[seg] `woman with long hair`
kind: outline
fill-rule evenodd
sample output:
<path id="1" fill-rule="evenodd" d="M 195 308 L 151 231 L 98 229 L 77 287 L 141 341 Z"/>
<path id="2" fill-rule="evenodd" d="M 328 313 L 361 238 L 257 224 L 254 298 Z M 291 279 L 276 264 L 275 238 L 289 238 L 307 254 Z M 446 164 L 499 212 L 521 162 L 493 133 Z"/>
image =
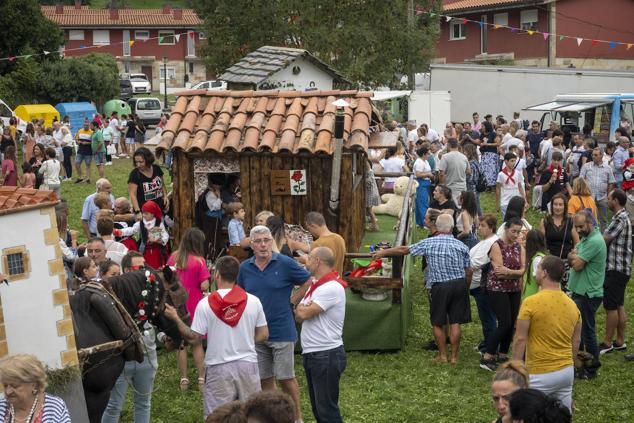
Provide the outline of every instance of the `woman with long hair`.
<path id="1" fill-rule="evenodd" d="M 429 206 L 429 191 L 431 184 L 431 180 L 433 177 L 432 169 L 428 161 L 429 157 L 429 149 L 425 147 L 421 147 L 417 152 L 418 157 L 414 163 L 413 169 L 418 185 L 416 193 L 416 208 L 415 212 L 416 222 L 418 226 L 423 227 L 427 210 Z"/>
<path id="2" fill-rule="evenodd" d="M 506 213 L 503 217 L 503 223 L 496 232 L 498 236 L 502 236 L 506 222 L 512 219 L 517 219 L 521 220 L 522 228 L 518 239 L 518 243 L 523 246 L 525 245 L 527 232 L 532 229 L 532 225 L 524 218 L 525 214 L 527 202 L 523 197 L 515 196 L 510 199 L 507 208 Z"/>
<path id="3" fill-rule="evenodd" d="M 598 218 L 597 207 L 593 197 L 591 189 L 587 181 L 582 178 L 578 177 L 574 179 L 572 186 L 572 194 L 568 203 L 567 212 L 568 216 L 573 217 L 577 212 L 588 209 L 596 220 Z"/>
<path id="4" fill-rule="evenodd" d="M 72 176 L 72 161 L 71 161 L 74 150 L 74 140 L 71 134 L 70 129 L 66 126 L 62 126 L 61 129 L 62 137 L 61 144 L 63 155 L 63 165 L 65 173 L 65 177 L 64 180 L 67 181 L 71 180 Z"/>
<path id="5" fill-rule="evenodd" d="M 477 191 L 476 186 L 482 172 L 482 169 L 479 160 L 476 146 L 472 143 L 469 143 L 463 146 L 463 152 L 469 161 L 469 165 L 471 170 L 471 174 L 467 175 L 466 183 L 467 191 L 473 192 L 476 198 L 477 209 L 478 211 L 478 217 L 483 215 L 480 203 L 480 192 Z"/>
<path id="6" fill-rule="evenodd" d="M 282 254 L 288 256 L 292 258 L 293 256 L 291 248 L 288 246 L 286 238 L 285 229 L 285 223 L 283 218 L 274 215 L 267 218 L 266 225 L 271 232 L 273 239 L 274 239 L 273 250 Z"/>
<path id="7" fill-rule="evenodd" d="M 528 371 L 522 362 L 513 360 L 504 363 L 498 368 L 494 375 L 491 387 L 491 394 L 494 405 L 498 414 L 498 418 L 494 423 L 511 423 L 508 419 L 509 409 L 509 397 L 515 392 L 520 389 L 526 389 L 529 385 L 529 376 Z"/>
<path id="8" fill-rule="evenodd" d="M 6 148 L 4 153 L 4 157 L 1 164 L 1 168 L 4 186 L 17 186 L 17 178 L 18 170 L 16 164 L 16 158 L 15 147 L 11 145 Z"/>
<path id="9" fill-rule="evenodd" d="M 538 266 L 542 259 L 547 253 L 547 249 L 545 237 L 541 231 L 533 229 L 528 232 L 526 239 L 526 266 L 527 270 L 523 277 L 522 301 L 528 297 L 538 292 L 539 288 L 536 278 L 537 270 Z"/>
<path id="10" fill-rule="evenodd" d="M 482 142 L 480 146 L 482 171 L 484 172 L 488 187 L 491 188 L 495 187 L 498 174 L 499 156 L 498 149 L 500 145 L 500 139 L 490 122 L 484 121 L 481 128 L 481 138 Z"/>
<path id="11" fill-rule="evenodd" d="M 514 422 L 531 423 L 568 423 L 572 422 L 572 416 L 570 410 L 560 402 L 557 398 L 536 389 L 520 389 L 513 392 L 508 401 L 510 414 L 510 421 Z"/>
<path id="12" fill-rule="evenodd" d="M 477 221 L 478 217 L 477 206 L 475 195 L 473 192 L 463 191 L 460 195 L 459 201 L 461 206 L 461 211 L 455 223 L 457 232 L 458 230 L 457 238 L 463 242 L 470 249 L 478 243 L 477 234 Z"/>
<path id="13" fill-rule="evenodd" d="M 36 143 L 35 138 L 35 128 L 33 123 L 28 123 L 26 126 L 24 135 L 23 136 L 23 145 L 24 161 L 30 162 L 33 154 L 33 149 Z"/>
<path id="14" fill-rule="evenodd" d="M 380 171 L 392 173 L 406 172 L 407 168 L 405 160 L 403 156 L 402 144 L 397 144 L 402 146 L 397 149 L 394 147 L 388 148 L 386 152 L 385 158 L 381 159 L 379 163 L 381 167 Z M 385 177 L 384 179 L 383 188 L 388 189 L 393 189 L 397 177 Z"/>
<path id="15" fill-rule="evenodd" d="M 522 223 L 517 217 L 507 221 L 504 225 L 504 230 L 501 236 L 491 247 L 490 256 L 492 268 L 488 273 L 486 285 L 491 306 L 496 315 L 497 321 L 497 326 L 486 341 L 486 350 L 480 362 L 480 367 L 487 370 L 494 371 L 499 363 L 506 361 L 513 334 L 513 330 L 520 306 L 522 285 L 521 280 L 525 270 L 525 256 L 524 249 L 518 242 L 518 238 L 522 229 Z"/>
<path id="16" fill-rule="evenodd" d="M 73 264 L 73 271 L 74 279 L 72 284 L 73 286 L 73 290 L 76 290 L 81 285 L 96 279 L 98 270 L 96 264 L 90 257 L 84 256 L 76 259 Z"/>
<path id="17" fill-rule="evenodd" d="M 199 228 L 189 228 L 184 233 L 178 248 L 170 257 L 167 262 L 169 266 L 174 266 L 182 284 L 188 293 L 186 308 L 193 321 L 197 305 L 204 296 L 203 292 L 209 289 L 210 275 L 205 258 L 205 235 Z M 190 384 L 187 368 L 187 352 L 186 347 L 183 343 L 177 352 L 177 360 L 180 376 L 180 390 L 187 390 Z M 192 352 L 198 375 L 198 386 L 201 391 L 205 381 L 204 360 L 204 351 L 201 343 L 192 347 Z"/>
<path id="18" fill-rule="evenodd" d="M 31 150 L 32 151 L 31 158 L 27 161 L 31 164 L 32 169 L 36 176 L 36 183 L 35 188 L 38 190 L 44 179 L 43 175 L 39 174 L 39 170 L 42 165 L 46 159 L 45 152 L 45 147 L 41 144 L 34 144 Z"/>

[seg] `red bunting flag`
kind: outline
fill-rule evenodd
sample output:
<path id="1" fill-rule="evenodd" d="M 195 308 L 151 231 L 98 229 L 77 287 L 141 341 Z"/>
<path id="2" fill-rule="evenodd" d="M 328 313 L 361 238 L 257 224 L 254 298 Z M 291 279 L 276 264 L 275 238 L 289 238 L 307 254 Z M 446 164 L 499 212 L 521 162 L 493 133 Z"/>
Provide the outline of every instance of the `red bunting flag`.
<path id="1" fill-rule="evenodd" d="M 596 46 L 599 42 L 598 40 L 594 39 L 591 41 L 592 46 Z"/>
<path id="2" fill-rule="evenodd" d="M 422 15 L 423 12 L 421 7 L 420 6 L 416 6 L 415 14 L 418 16 Z"/>
<path id="3" fill-rule="evenodd" d="M 7 60 L 11 61 L 11 62 L 16 60 L 16 56 L 11 56 L 7 58 L 9 59 Z"/>
<path id="4" fill-rule="evenodd" d="M 188 36 L 192 39 L 194 39 L 195 35 L 195 32 L 193 31 L 188 31 Z"/>
<path id="5" fill-rule="evenodd" d="M 465 26 L 468 22 L 468 19 L 464 18 L 463 20 L 463 24 L 465 24 Z"/>

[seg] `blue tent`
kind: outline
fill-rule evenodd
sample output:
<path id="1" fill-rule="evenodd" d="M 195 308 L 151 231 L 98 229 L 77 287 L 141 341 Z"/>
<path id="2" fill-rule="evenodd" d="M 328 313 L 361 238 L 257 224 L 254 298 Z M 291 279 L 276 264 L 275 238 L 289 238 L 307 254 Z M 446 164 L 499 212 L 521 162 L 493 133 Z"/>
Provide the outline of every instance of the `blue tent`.
<path id="1" fill-rule="evenodd" d="M 55 106 L 55 108 L 59 113 L 62 120 L 64 116 L 69 116 L 71 128 L 71 132 L 74 138 L 77 131 L 83 127 L 84 121 L 86 119 L 92 121 L 97 111 L 94 105 L 88 102 L 75 102 L 73 103 L 60 103 Z"/>

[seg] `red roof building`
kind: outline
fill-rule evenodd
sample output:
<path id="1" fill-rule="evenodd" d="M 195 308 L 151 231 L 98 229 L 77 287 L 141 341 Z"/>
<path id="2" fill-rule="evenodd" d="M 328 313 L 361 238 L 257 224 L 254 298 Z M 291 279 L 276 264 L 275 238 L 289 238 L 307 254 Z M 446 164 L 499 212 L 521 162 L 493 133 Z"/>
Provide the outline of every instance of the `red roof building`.
<path id="1" fill-rule="evenodd" d="M 440 22 L 441 29 L 436 55 L 436 63 L 490 63 L 509 62 L 521 66 L 542 66 L 615 69 L 630 69 L 634 67 L 634 49 L 627 44 L 634 44 L 634 34 L 630 29 L 634 16 L 634 6 L 630 0 L 613 0 L 605 3 L 592 0 L 443 0 Z M 577 38 L 585 39 L 579 45 Z M 608 42 L 595 42 L 591 40 L 602 40 Z"/>
<path id="2" fill-rule="evenodd" d="M 187 83 L 206 79 L 206 72 L 204 64 L 198 56 L 198 48 L 205 35 L 198 30 L 202 22 L 193 9 L 176 9 L 166 6 L 161 9 L 93 9 L 82 5 L 66 6 L 61 4 L 53 6 L 42 6 L 41 10 L 46 17 L 56 23 L 63 29 L 66 42 L 63 47 L 65 56 L 78 56 L 93 52 L 108 53 L 115 57 L 122 73 L 144 73 L 152 83 L 153 89 L 157 91 L 166 71 L 168 86 L 182 87 Z"/>

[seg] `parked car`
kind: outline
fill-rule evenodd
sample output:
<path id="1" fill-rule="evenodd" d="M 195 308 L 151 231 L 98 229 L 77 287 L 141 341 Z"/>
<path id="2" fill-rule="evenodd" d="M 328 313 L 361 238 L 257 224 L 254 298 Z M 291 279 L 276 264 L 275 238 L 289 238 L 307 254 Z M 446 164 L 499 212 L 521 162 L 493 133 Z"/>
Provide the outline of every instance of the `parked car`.
<path id="1" fill-rule="evenodd" d="M 196 84 L 192 87 L 192 89 L 196 89 L 217 90 L 226 90 L 227 88 L 227 83 L 226 81 L 218 80 L 211 80 L 207 81 L 202 81 Z"/>
<path id="2" fill-rule="evenodd" d="M 130 76 L 130 80 L 132 84 L 134 94 L 135 93 L 151 93 L 152 89 L 151 84 L 146 75 L 142 73 L 131 73 Z"/>
<path id="3" fill-rule="evenodd" d="M 162 113 L 162 104 L 158 98 L 152 97 L 142 97 L 138 98 L 132 98 L 128 100 L 132 113 L 138 115 L 144 125 L 156 125 L 160 120 Z"/>
<path id="4" fill-rule="evenodd" d="M 17 127 L 19 134 L 23 133 L 26 127 L 27 122 L 20 118 L 16 116 L 14 112 L 4 101 L 0 100 L 0 120 L 2 120 L 2 124 L 4 127 L 8 127 L 11 118 L 14 117 L 17 119 Z"/>
<path id="5" fill-rule="evenodd" d="M 128 79 L 121 79 L 119 80 L 120 92 L 120 99 L 126 101 L 132 97 L 134 93 L 133 91 L 133 87 L 131 81 Z"/>

